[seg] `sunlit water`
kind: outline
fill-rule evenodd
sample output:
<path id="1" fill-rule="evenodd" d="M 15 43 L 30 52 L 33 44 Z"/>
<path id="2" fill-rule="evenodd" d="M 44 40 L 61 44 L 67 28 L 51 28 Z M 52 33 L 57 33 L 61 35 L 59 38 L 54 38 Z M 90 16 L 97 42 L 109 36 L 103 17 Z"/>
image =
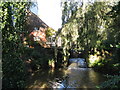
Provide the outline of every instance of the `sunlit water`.
<path id="1" fill-rule="evenodd" d="M 51 70 L 53 69 L 47 70 L 40 70 L 36 72 L 31 75 L 27 82 L 28 82 L 27 88 L 58 88 L 56 89 L 63 88 L 94 88 L 101 83 L 107 79 L 100 73 L 96 72 L 91 68 L 79 68 L 76 63 L 70 63 L 72 64 L 68 66 L 68 69 L 61 69 Z"/>
<path id="2" fill-rule="evenodd" d="M 101 74 L 96 72 L 91 68 L 77 68 L 75 69 L 71 69 L 67 70 L 63 69 L 55 70 L 49 70 L 37 71 L 36 73 L 32 74 L 28 80 L 28 83 L 27 88 L 93 88 L 97 86 L 95 85 L 98 85 L 105 80 L 105 77 Z"/>

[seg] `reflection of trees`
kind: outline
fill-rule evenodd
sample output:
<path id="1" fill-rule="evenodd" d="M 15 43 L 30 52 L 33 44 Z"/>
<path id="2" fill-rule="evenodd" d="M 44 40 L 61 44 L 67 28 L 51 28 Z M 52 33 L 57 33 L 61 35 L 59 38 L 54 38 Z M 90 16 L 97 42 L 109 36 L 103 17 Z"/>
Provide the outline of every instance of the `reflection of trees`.
<path id="1" fill-rule="evenodd" d="M 63 83 L 66 88 L 95 88 L 96 85 L 99 85 L 103 80 L 104 82 L 105 77 L 104 79 L 101 74 L 96 72 L 92 69 L 84 68 L 81 68 L 77 69 L 72 69 L 68 70 L 68 74 L 65 79 Z"/>
<path id="2" fill-rule="evenodd" d="M 41 88 L 45 85 L 44 89 L 45 88 L 52 88 L 52 86 L 56 85 L 58 83 L 62 82 L 64 75 L 65 75 L 64 70 L 64 69 L 59 70 L 55 69 L 54 70 L 52 69 L 47 69 L 45 70 L 44 68 L 43 70 L 39 70 L 37 73 L 36 71 L 32 77 L 31 75 L 29 79 L 28 77 L 28 81 L 27 79 L 28 83 L 26 88 L 36 88 L 36 87 Z"/>

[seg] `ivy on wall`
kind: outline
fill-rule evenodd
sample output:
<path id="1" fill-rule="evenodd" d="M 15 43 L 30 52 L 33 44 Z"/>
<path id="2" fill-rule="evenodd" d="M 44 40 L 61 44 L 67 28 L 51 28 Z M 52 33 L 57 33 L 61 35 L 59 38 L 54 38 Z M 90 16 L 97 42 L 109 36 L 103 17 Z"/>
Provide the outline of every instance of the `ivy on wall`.
<path id="1" fill-rule="evenodd" d="M 23 33 L 25 33 L 25 20 L 27 13 L 26 15 L 26 10 L 29 9 L 30 5 L 30 3 L 28 2 L 1 2 L 0 5 L 1 9 L 0 10 L 0 14 L 1 20 L 0 24 L 2 32 L 2 66 L 3 74 L 2 79 L 3 83 L 2 84 L 3 88 L 23 88 L 25 85 L 25 75 L 26 75 L 24 67 L 24 61 L 22 60 L 22 56 L 24 53 L 23 44 L 22 46 L 22 41 Z"/>

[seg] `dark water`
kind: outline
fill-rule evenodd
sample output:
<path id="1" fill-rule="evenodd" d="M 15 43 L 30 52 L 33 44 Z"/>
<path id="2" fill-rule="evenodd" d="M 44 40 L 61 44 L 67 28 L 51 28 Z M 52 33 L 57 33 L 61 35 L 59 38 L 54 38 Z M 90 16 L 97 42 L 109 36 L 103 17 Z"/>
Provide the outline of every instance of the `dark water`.
<path id="1" fill-rule="evenodd" d="M 49 69 L 45 69 L 43 70 L 39 70 L 33 73 L 32 74 L 27 80 L 28 84 L 26 88 L 52 88 L 52 85 L 56 84 L 54 83 L 56 82 L 61 83 L 62 82 L 65 75 L 65 70 L 63 69 L 55 69 L 57 70 Z"/>
<path id="2" fill-rule="evenodd" d="M 36 72 L 31 75 L 27 82 L 28 82 L 28 84 L 26 88 L 32 88 L 30 89 L 39 88 L 94 88 L 102 82 L 106 80 L 106 78 L 101 74 L 97 72 L 96 72 L 91 68 L 75 68 L 71 69 L 71 68 L 69 69 L 61 69 L 51 70 L 53 69 L 49 70 L 40 70 Z"/>

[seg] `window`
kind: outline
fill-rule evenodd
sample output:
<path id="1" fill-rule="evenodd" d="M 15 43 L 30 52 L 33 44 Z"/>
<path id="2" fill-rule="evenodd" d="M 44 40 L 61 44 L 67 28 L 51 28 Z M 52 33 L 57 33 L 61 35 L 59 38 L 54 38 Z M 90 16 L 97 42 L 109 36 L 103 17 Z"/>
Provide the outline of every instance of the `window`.
<path id="1" fill-rule="evenodd" d="M 38 27 L 34 27 L 34 30 L 39 30 Z"/>

